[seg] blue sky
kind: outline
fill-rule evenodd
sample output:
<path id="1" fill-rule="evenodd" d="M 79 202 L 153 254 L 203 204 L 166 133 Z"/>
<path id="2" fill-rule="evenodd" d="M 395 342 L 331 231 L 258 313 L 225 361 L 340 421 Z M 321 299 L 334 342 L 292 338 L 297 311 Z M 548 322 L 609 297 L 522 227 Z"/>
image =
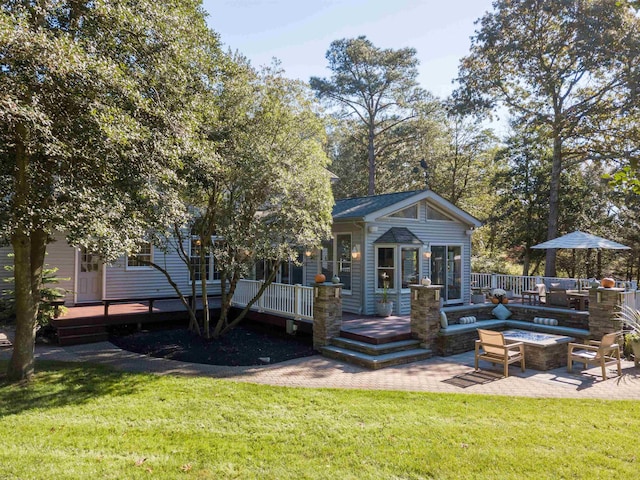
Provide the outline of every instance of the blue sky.
<path id="1" fill-rule="evenodd" d="M 412 47 L 417 50 L 421 85 L 439 97 L 446 97 L 453 89 L 451 82 L 456 76 L 459 59 L 468 53 L 471 37 L 475 30 L 474 21 L 491 8 L 491 0 L 245 0 L 203 0 L 203 6 L 209 15 L 208 22 L 210 27 L 219 34 L 224 47 L 239 51 L 247 57 L 255 67 L 271 63 L 272 58 L 278 58 L 288 77 L 309 81 L 310 76 L 328 77 L 330 73 L 326 68 L 325 54 L 332 40 L 366 35 L 378 48 L 393 48 Z"/>

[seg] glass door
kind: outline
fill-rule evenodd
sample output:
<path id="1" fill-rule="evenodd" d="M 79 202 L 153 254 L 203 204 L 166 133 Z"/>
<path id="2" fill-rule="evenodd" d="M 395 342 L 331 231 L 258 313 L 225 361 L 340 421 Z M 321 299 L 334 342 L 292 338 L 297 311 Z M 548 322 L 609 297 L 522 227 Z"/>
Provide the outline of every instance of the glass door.
<path id="1" fill-rule="evenodd" d="M 432 285 L 443 285 L 441 295 L 445 302 L 454 303 L 462 301 L 462 275 L 461 246 L 435 246 L 431 245 L 431 275 Z"/>

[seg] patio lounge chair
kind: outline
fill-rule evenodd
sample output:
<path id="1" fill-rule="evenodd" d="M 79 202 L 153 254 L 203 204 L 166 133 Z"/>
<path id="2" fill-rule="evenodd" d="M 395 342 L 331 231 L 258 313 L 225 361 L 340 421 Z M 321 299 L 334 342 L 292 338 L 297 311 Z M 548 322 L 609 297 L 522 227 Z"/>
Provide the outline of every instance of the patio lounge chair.
<path id="1" fill-rule="evenodd" d="M 606 365 L 614 362 L 617 364 L 618 376 L 621 376 L 621 371 L 620 348 L 616 341 L 619 333 L 615 332 L 604 335 L 601 341 L 590 340 L 588 344 L 568 343 L 568 372 L 572 372 L 572 362 L 584 363 L 585 370 L 589 364 L 601 365 L 603 381 L 607 379 L 606 372 Z"/>
<path id="2" fill-rule="evenodd" d="M 504 367 L 504 376 L 508 378 L 508 366 L 512 363 L 520 362 L 523 373 L 525 369 L 524 344 L 521 342 L 506 344 L 503 334 L 495 331 L 478 329 L 479 339 L 475 343 L 475 371 L 479 370 L 478 364 L 480 359 L 496 364 L 502 364 Z"/>

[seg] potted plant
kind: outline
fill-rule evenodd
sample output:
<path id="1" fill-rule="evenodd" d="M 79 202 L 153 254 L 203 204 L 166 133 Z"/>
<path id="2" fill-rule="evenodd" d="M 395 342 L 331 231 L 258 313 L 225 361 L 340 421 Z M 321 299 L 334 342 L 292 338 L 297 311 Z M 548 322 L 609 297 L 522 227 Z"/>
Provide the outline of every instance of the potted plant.
<path id="1" fill-rule="evenodd" d="M 378 316 L 387 317 L 391 315 L 393 310 L 393 302 L 388 299 L 389 278 L 386 272 L 383 272 L 381 276 L 382 280 L 382 284 L 383 288 L 381 297 L 377 304 L 377 312 Z"/>
<path id="2" fill-rule="evenodd" d="M 631 307 L 627 305 L 623 305 L 617 317 L 626 328 L 625 339 L 625 344 L 626 350 L 632 350 L 634 357 L 634 363 L 637 368 L 640 362 L 640 310 Z"/>
<path id="3" fill-rule="evenodd" d="M 507 292 L 503 289 L 497 288 L 492 291 L 492 297 L 491 299 L 492 303 L 497 304 L 503 303 L 504 304 L 508 303 Z"/>

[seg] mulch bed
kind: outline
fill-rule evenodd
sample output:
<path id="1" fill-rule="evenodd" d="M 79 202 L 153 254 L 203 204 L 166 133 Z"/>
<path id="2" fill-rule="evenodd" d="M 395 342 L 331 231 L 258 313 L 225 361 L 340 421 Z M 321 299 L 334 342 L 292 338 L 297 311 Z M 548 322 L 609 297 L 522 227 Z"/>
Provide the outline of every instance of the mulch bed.
<path id="1" fill-rule="evenodd" d="M 313 355 L 317 353 L 312 347 L 312 336 L 299 332 L 295 335 L 288 335 L 282 329 L 250 322 L 244 322 L 217 340 L 206 340 L 183 327 L 154 330 L 144 330 L 124 335 L 112 334 L 110 341 L 122 349 L 155 357 L 194 363 L 231 366 L 246 366 L 270 364 Z"/>

